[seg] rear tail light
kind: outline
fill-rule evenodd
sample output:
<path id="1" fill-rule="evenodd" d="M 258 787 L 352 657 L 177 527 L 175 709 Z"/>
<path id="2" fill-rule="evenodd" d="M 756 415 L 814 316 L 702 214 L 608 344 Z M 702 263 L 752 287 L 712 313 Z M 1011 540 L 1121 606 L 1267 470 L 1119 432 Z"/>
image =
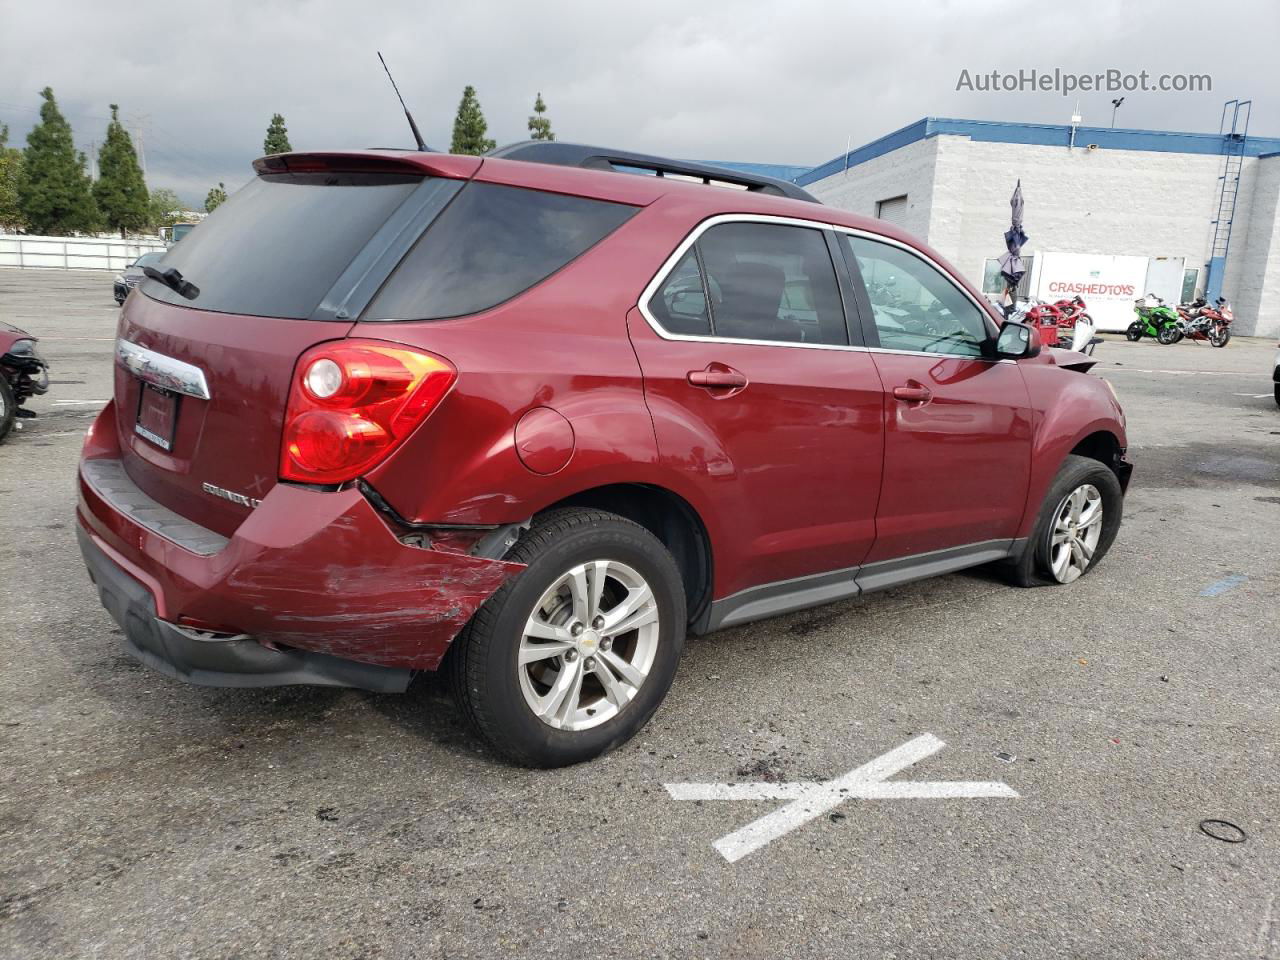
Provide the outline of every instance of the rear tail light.
<path id="1" fill-rule="evenodd" d="M 347 340 L 317 345 L 302 355 L 295 370 L 286 413 L 280 475 L 283 480 L 330 484 L 352 480 L 385 458 L 440 402 L 457 379 L 456 369 L 444 359 L 416 349 L 373 341 Z"/>

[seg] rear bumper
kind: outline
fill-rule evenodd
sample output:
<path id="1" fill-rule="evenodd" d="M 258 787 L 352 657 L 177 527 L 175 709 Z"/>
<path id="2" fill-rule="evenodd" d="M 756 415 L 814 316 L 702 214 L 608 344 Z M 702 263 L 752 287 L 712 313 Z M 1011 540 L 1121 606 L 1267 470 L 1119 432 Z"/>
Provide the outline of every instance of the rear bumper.
<path id="1" fill-rule="evenodd" d="M 246 685 L 309 683 L 368 686 L 371 674 L 342 672 L 331 660 L 401 669 L 436 669 L 454 637 L 484 600 L 523 566 L 403 543 L 375 508 L 355 489 L 326 492 L 278 483 L 228 539 L 199 527 L 148 498 L 125 474 L 116 442 L 113 405 L 107 405 L 89 434 L 79 472 L 78 530 L 86 562 L 107 607 L 123 628 L 135 656 L 171 675 L 195 682 Z M 214 631 L 253 639 L 204 641 L 176 624 L 193 622 Z"/>
<path id="2" fill-rule="evenodd" d="M 253 639 L 242 637 L 210 639 L 157 618 L 154 598 L 148 589 L 130 576 L 81 527 L 76 530 L 81 552 L 104 606 L 121 628 L 123 648 L 135 659 L 172 678 L 200 685 L 223 687 L 261 687 L 294 684 L 351 687 L 382 692 L 402 692 L 407 686 L 413 672 L 406 668 L 378 666 L 300 650 L 270 649 Z"/>

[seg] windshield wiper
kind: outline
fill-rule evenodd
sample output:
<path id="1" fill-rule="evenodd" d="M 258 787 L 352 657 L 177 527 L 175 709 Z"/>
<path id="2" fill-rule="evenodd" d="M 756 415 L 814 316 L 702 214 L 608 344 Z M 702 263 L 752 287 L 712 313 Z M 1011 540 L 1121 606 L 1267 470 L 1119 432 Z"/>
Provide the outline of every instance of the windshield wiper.
<path id="1" fill-rule="evenodd" d="M 173 290 L 186 299 L 193 300 L 199 296 L 200 292 L 199 288 L 183 278 L 182 274 L 178 269 L 171 267 L 163 271 L 158 270 L 150 266 L 143 266 L 142 271 L 146 277 L 161 283 Z"/>

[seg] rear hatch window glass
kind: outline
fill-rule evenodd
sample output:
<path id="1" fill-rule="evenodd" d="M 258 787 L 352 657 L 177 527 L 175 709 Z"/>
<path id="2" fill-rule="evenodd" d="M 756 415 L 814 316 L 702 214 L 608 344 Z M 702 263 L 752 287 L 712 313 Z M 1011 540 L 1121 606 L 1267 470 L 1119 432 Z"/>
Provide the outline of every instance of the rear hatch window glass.
<path id="1" fill-rule="evenodd" d="M 572 261 L 624 223 L 638 208 L 624 204 L 508 186 L 474 182 L 466 186 L 422 236 L 368 307 L 363 320 L 438 319 L 466 315 L 489 309 L 525 291 Z"/>
<path id="2" fill-rule="evenodd" d="M 237 192 L 169 251 L 158 269 L 177 268 L 200 292 L 190 301 L 160 282 L 148 279 L 141 288 L 148 297 L 181 306 L 215 312 L 298 319 L 309 317 L 348 265 L 395 210 L 423 180 L 419 177 L 381 174 L 322 173 L 262 175 Z"/>

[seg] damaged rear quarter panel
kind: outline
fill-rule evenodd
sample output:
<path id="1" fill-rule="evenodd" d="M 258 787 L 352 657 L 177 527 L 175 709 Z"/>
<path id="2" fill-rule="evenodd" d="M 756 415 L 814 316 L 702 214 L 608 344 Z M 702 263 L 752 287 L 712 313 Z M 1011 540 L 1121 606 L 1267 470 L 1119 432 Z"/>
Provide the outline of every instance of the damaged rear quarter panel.
<path id="1" fill-rule="evenodd" d="M 437 667 L 455 636 L 479 606 L 507 580 L 523 569 L 523 565 L 410 546 L 401 542 L 357 490 L 322 492 L 279 483 L 236 531 L 227 547 L 211 557 L 190 553 L 153 532 L 114 515 L 82 481 L 81 518 L 89 531 L 125 559 L 156 594 L 158 615 L 171 621 L 185 616 L 247 634 L 263 641 L 386 666 L 429 669 Z"/>

